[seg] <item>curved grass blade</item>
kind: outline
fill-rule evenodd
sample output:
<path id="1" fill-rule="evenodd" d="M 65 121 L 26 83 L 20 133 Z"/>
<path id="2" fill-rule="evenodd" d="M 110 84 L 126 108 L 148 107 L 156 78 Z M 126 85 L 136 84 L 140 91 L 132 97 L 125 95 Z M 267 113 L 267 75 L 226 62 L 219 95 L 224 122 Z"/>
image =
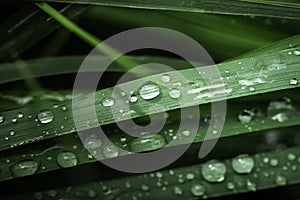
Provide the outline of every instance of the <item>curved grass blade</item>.
<path id="1" fill-rule="evenodd" d="M 28 160 L 34 161 L 41 167 L 33 174 L 46 172 L 63 168 L 57 162 L 57 157 L 65 152 L 69 152 L 73 154 L 77 161 L 76 165 L 80 165 L 97 161 L 90 152 L 97 152 L 97 158 L 107 159 L 107 155 L 103 153 L 106 145 L 100 140 L 91 136 L 87 136 L 87 141 L 92 138 L 90 145 L 85 147 L 77 135 L 71 134 L 54 138 L 22 147 L 22 151 L 18 148 L 0 152 L 0 157 L 4 158 L 0 162 L 1 169 L 0 180 L 1 181 L 19 177 L 10 171 L 15 164 Z M 300 125 L 300 112 L 296 111 L 285 121 L 279 122 L 275 120 L 265 112 L 268 103 L 257 101 L 241 101 L 237 99 L 228 102 L 228 111 L 225 125 L 220 138 L 229 137 L 250 133 L 252 138 L 257 136 L 253 135 L 256 132 L 273 129 Z M 130 136 L 120 130 L 115 126 L 111 126 L 106 133 L 115 144 L 131 152 L 141 152 L 154 151 L 164 146 L 151 145 L 147 145 L 141 140 Z M 171 118 L 165 127 L 158 134 L 158 136 L 148 138 L 154 143 L 157 143 L 163 139 L 165 144 L 175 140 L 175 145 L 189 144 L 189 138 L 192 133 L 187 130 L 177 135 L 174 139 L 174 134 L 169 130 L 176 130 L 178 122 L 180 123 L 176 117 L 179 114 L 177 110 L 169 115 L 176 119 Z M 209 125 L 206 120 L 210 118 L 209 105 L 201 107 L 201 116 L 203 116 L 200 122 L 200 126 L 193 143 L 203 142 Z M 250 122 L 244 123 L 238 120 L 238 116 L 245 110 L 255 110 L 259 111 Z M 126 154 L 117 154 L 118 157 L 128 155 Z M 284 137 L 293 138 L 285 133 Z M 290 91 L 290 95 L 298 91 Z M 22 176 L 33 175 L 31 174 L 26 174 Z M 279 96 L 280 93 L 273 94 Z M 295 106 L 294 110 L 299 110 Z"/>
<path id="2" fill-rule="evenodd" d="M 6 61 L 11 60 L 17 58 L 20 54 L 33 45 L 57 29 L 61 25 L 50 17 L 33 4 L 29 4 L 5 22 L 0 26 L 1 30 L 4 30 L 0 34 L 0 57 L 1 61 Z M 72 19 L 78 17 L 85 11 L 88 6 L 84 5 L 68 4 L 63 6 L 60 10 L 60 12 Z"/>
<path id="3" fill-rule="evenodd" d="M 283 0 L 275 4 L 269 1 L 253 1 L 231 0 L 224 1 L 220 0 L 202 0 L 194 1 L 196 0 L 184 1 L 184 2 L 179 0 L 173 1 L 166 0 L 162 1 L 155 1 L 145 2 L 133 0 L 119 1 L 121 0 L 77 0 L 73 1 L 67 0 L 47 0 L 47 2 L 63 2 L 68 3 L 89 4 L 109 6 L 123 7 L 136 8 L 147 9 L 166 10 L 170 10 L 190 12 L 208 13 L 223 14 L 238 15 L 263 16 L 294 19 L 300 19 L 299 9 L 300 5 L 299 3 L 292 3 Z"/>
<path id="4" fill-rule="evenodd" d="M 134 175 L 111 180 L 92 182 L 58 188 L 53 188 L 51 193 L 45 190 L 19 195 L 10 195 L 16 199 L 28 199 L 42 196 L 44 200 L 54 198 L 49 194 L 55 194 L 55 198 L 68 198 L 85 199 L 94 198 L 107 200 L 116 199 L 122 200 L 135 198 L 137 195 L 142 199 L 171 199 L 181 199 L 204 198 L 209 198 L 247 192 L 253 192 L 260 190 L 291 185 L 300 183 L 299 159 L 300 145 L 284 149 L 250 155 L 239 155 L 242 157 L 234 157 L 230 159 L 214 160 L 210 160 L 200 164 L 163 170 L 153 173 L 144 174 L 143 176 L 139 175 Z M 218 180 L 213 178 L 208 175 L 209 171 L 208 165 L 219 166 Z M 249 164 L 241 170 L 238 159 Z"/>

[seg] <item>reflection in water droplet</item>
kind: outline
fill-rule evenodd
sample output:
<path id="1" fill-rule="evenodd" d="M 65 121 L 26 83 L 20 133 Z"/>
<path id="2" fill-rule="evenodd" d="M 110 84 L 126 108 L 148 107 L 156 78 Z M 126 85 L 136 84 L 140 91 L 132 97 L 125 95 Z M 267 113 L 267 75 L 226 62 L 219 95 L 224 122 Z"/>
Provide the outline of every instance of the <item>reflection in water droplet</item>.
<path id="1" fill-rule="evenodd" d="M 226 166 L 223 162 L 215 160 L 212 160 L 208 162 L 203 164 L 201 169 L 201 173 L 204 179 L 208 181 L 209 182 L 223 182 L 221 181 L 225 180 L 225 174 L 227 170 Z"/>
<path id="2" fill-rule="evenodd" d="M 49 110 L 42 110 L 38 113 L 38 117 L 37 115 L 39 121 L 43 124 L 45 124 L 49 123 L 53 121 L 54 117 L 53 113 Z"/>
<path id="3" fill-rule="evenodd" d="M 247 155 L 241 155 L 237 157 L 232 159 L 231 164 L 234 171 L 241 174 L 247 174 L 251 172 L 254 166 L 254 159 L 251 157 Z"/>
<path id="4" fill-rule="evenodd" d="M 181 91 L 178 89 L 173 89 L 169 92 L 169 96 L 172 98 L 176 99 L 180 97 L 181 95 Z"/>
<path id="5" fill-rule="evenodd" d="M 118 148 L 116 146 L 112 145 L 108 145 L 104 147 L 102 151 L 103 155 L 107 158 L 113 158 L 118 156 L 119 154 Z"/>
<path id="6" fill-rule="evenodd" d="M 203 196 L 206 190 L 204 186 L 201 184 L 195 184 L 193 185 L 192 185 L 191 189 L 191 193 L 195 196 L 197 197 L 202 196 Z"/>
<path id="7" fill-rule="evenodd" d="M 65 168 L 76 166 L 78 162 L 77 158 L 75 154 L 71 152 L 64 152 L 60 153 L 57 157 L 57 163 L 58 163 L 60 167 Z"/>
<path id="8" fill-rule="evenodd" d="M 101 102 L 102 106 L 106 107 L 110 107 L 114 105 L 115 103 L 114 99 L 112 98 L 104 98 L 104 100 L 103 98 Z"/>
<path id="9" fill-rule="evenodd" d="M 158 85 L 154 83 L 147 83 L 143 85 L 139 90 L 139 94 L 143 99 L 148 100 L 153 99 L 160 95 L 160 89 Z"/>
<path id="10" fill-rule="evenodd" d="M 26 161 L 22 161 L 15 164 L 11 167 L 11 172 L 17 177 L 27 176 L 30 175 L 34 174 L 38 171 L 39 165 L 40 164 L 36 161 L 32 160 L 28 160 Z"/>

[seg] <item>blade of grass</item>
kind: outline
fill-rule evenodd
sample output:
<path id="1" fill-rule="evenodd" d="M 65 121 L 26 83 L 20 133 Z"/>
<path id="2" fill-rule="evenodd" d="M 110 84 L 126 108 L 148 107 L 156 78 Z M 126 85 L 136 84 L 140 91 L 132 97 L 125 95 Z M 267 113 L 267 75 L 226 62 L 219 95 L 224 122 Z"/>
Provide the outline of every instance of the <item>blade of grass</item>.
<path id="1" fill-rule="evenodd" d="M 16 58 L 23 52 L 51 33 L 57 29 L 60 25 L 55 21 L 38 8 L 32 4 L 29 4 L 10 18 L 0 26 L 0 29 L 3 30 L 0 34 L 0 61 L 6 61 L 11 60 Z M 61 8 L 60 12 L 72 19 L 73 19 L 79 16 L 85 11 L 88 6 L 84 5 L 75 5 L 67 4 Z"/>
<path id="2" fill-rule="evenodd" d="M 123 7 L 136 8 L 148 9 L 165 10 L 170 10 L 190 12 L 208 13 L 223 14 L 238 15 L 263 16 L 294 19 L 300 19 L 299 9 L 300 5 L 299 3 L 292 3 L 283 0 L 275 4 L 269 1 L 262 1 L 258 0 L 254 1 L 230 0 L 225 1 L 219 0 L 209 0 L 187 1 L 174 0 L 156 1 L 151 1 L 146 3 L 142 1 L 130 0 L 72 0 L 74 1 L 66 0 L 47 0 L 47 2 L 59 2 L 85 4 L 89 4 L 109 6 Z"/>

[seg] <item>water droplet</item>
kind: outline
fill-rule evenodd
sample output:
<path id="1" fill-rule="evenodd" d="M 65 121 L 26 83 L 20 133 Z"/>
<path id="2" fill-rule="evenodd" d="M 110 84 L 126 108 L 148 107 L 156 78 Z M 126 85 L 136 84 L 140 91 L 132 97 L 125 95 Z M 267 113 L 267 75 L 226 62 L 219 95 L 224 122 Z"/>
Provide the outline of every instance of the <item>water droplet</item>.
<path id="1" fill-rule="evenodd" d="M 138 101 L 138 96 L 134 95 L 132 95 L 129 99 L 130 102 L 134 103 Z"/>
<path id="2" fill-rule="evenodd" d="M 191 189 L 191 193 L 195 196 L 197 197 L 202 196 L 204 195 L 205 191 L 206 191 L 205 186 L 204 186 L 201 184 L 195 184 L 193 185 L 192 185 Z"/>
<path id="3" fill-rule="evenodd" d="M 62 111 L 66 111 L 67 110 L 67 106 L 66 105 L 62 105 L 61 109 Z"/>
<path id="4" fill-rule="evenodd" d="M 274 158 L 273 158 L 271 159 L 270 160 L 269 165 L 273 167 L 274 167 L 278 166 L 279 162 L 278 159 Z"/>
<path id="5" fill-rule="evenodd" d="M 95 198 L 97 195 L 97 193 L 93 190 L 89 189 L 91 190 L 88 190 L 88 196 L 91 198 Z"/>
<path id="6" fill-rule="evenodd" d="M 290 117 L 294 114 L 295 110 L 294 106 L 291 104 L 291 100 L 288 98 L 281 98 L 283 99 L 273 101 L 271 102 L 270 103 L 267 110 L 268 113 L 268 117 L 275 121 L 282 122 L 288 121 Z"/>
<path id="7" fill-rule="evenodd" d="M 5 120 L 5 119 L 4 115 L 0 114 L 0 124 L 4 122 Z"/>
<path id="8" fill-rule="evenodd" d="M 180 97 L 181 95 L 181 91 L 178 89 L 173 89 L 169 92 L 169 96 L 172 98 L 176 99 Z"/>
<path id="9" fill-rule="evenodd" d="M 289 81 L 290 85 L 297 85 L 298 84 L 298 80 L 295 78 L 290 79 L 290 83 Z"/>
<path id="10" fill-rule="evenodd" d="M 293 54 L 297 56 L 300 55 L 300 51 L 296 50 L 292 53 L 295 53 Z"/>
<path id="11" fill-rule="evenodd" d="M 225 164 L 223 162 L 215 160 L 212 160 L 208 162 L 203 164 L 201 169 L 201 173 L 204 179 L 208 181 L 209 182 L 222 182 L 225 178 L 225 174 L 227 169 Z"/>
<path id="12" fill-rule="evenodd" d="M 234 190 L 235 188 L 235 187 L 234 183 L 230 182 L 229 181 L 226 185 L 226 188 L 229 190 Z"/>
<path id="13" fill-rule="evenodd" d="M 13 136 L 15 135 L 15 132 L 14 131 L 10 131 L 10 135 Z"/>
<path id="14" fill-rule="evenodd" d="M 254 93 L 255 89 L 254 87 L 250 87 L 249 89 L 252 93 L 253 91 Z"/>
<path id="15" fill-rule="evenodd" d="M 275 179 L 276 184 L 279 186 L 285 186 L 287 184 L 287 180 L 286 177 L 285 177 L 281 175 L 277 175 Z"/>
<path id="16" fill-rule="evenodd" d="M 41 110 L 38 115 L 38 117 L 37 115 L 39 121 L 44 124 L 45 124 L 49 123 L 53 121 L 54 117 L 53 113 L 49 110 Z"/>
<path id="17" fill-rule="evenodd" d="M 30 175 L 34 174 L 38 171 L 39 165 L 40 164 L 36 161 L 32 160 L 28 160 L 26 161 L 22 161 L 15 164 L 11 167 L 11 170 L 13 174 L 17 177 L 27 176 Z"/>
<path id="18" fill-rule="evenodd" d="M 85 138 L 83 143 L 86 148 L 89 149 L 94 149 L 100 147 L 102 144 L 102 140 L 98 138 L 94 135 L 89 135 L 89 136 Z"/>
<path id="19" fill-rule="evenodd" d="M 12 123 L 16 123 L 17 122 L 17 118 L 13 117 L 15 118 L 12 118 L 11 122 L 12 120 Z"/>
<path id="20" fill-rule="evenodd" d="M 292 153 L 288 153 L 287 158 L 288 160 L 293 161 L 296 159 L 296 155 Z"/>
<path id="21" fill-rule="evenodd" d="M 174 186 L 173 190 L 174 194 L 179 196 L 183 194 L 183 192 L 181 188 L 177 186 Z"/>
<path id="22" fill-rule="evenodd" d="M 182 130 L 182 135 L 188 137 L 190 136 L 190 130 L 184 130 L 183 132 Z"/>
<path id="23" fill-rule="evenodd" d="M 241 155 L 237 157 L 232 159 L 231 162 L 232 167 L 235 172 L 242 174 L 247 174 L 251 172 L 254 166 L 254 159 L 251 157 L 247 155 Z"/>
<path id="24" fill-rule="evenodd" d="M 144 183 L 141 187 L 142 191 L 146 191 L 145 192 L 149 190 L 149 186 L 145 184 Z"/>
<path id="25" fill-rule="evenodd" d="M 42 200 L 44 197 L 43 193 L 41 192 L 36 192 L 33 194 L 34 198 L 34 199 L 38 200 Z"/>
<path id="26" fill-rule="evenodd" d="M 66 168 L 76 166 L 78 162 L 77 158 L 75 154 L 71 152 L 64 152 L 60 153 L 57 157 L 57 162 L 62 168 Z"/>
<path id="27" fill-rule="evenodd" d="M 160 179 L 163 177 L 163 173 L 159 172 L 157 172 L 156 171 L 155 176 Z"/>
<path id="28" fill-rule="evenodd" d="M 254 115 L 254 114 L 253 112 L 248 110 L 244 110 L 243 112 L 239 114 L 238 118 L 241 123 L 249 123 L 251 122 Z"/>
<path id="29" fill-rule="evenodd" d="M 23 119 L 24 114 L 20 112 L 17 114 L 17 118 L 21 119 L 22 117 Z"/>
<path id="30" fill-rule="evenodd" d="M 140 88 L 139 93 L 139 94 L 144 100 L 148 100 L 153 99 L 160 95 L 160 89 L 158 85 L 154 83 L 149 82 L 145 84 Z"/>
<path id="31" fill-rule="evenodd" d="M 144 137 L 135 139 L 130 142 L 130 149 L 132 152 L 136 152 L 149 151 L 156 150 L 161 148 L 166 144 L 165 140 L 161 135 L 157 134 L 150 137 Z"/>
<path id="32" fill-rule="evenodd" d="M 119 154 L 118 148 L 116 146 L 112 145 L 108 145 L 104 147 L 102 151 L 103 155 L 107 158 L 113 158 L 118 156 Z"/>
<path id="33" fill-rule="evenodd" d="M 58 195 L 58 191 L 56 190 L 47 190 L 46 193 L 49 197 L 53 197 L 53 198 L 57 196 Z"/>
<path id="34" fill-rule="evenodd" d="M 102 106 L 106 107 L 110 107 L 114 105 L 115 103 L 114 99 L 112 98 L 104 98 L 104 100 L 103 98 L 101 102 Z"/>
<path id="35" fill-rule="evenodd" d="M 250 181 L 251 180 L 247 180 L 247 187 L 249 191 L 251 191 L 255 192 L 256 190 L 256 184 L 255 183 Z"/>
<path id="36" fill-rule="evenodd" d="M 195 177 L 196 176 L 192 173 L 187 173 L 186 175 L 186 179 L 189 180 L 193 180 Z"/>
<path id="37" fill-rule="evenodd" d="M 171 81 L 171 77 L 169 75 L 165 74 L 161 76 L 161 81 L 166 83 Z"/>

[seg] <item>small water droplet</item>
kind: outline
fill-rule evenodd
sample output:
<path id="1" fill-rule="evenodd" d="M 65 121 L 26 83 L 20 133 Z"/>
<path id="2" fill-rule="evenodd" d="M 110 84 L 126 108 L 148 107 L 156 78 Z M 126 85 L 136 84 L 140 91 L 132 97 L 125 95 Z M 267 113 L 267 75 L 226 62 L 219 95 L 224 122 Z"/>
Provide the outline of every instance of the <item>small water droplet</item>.
<path id="1" fill-rule="evenodd" d="M 4 122 L 5 120 L 5 119 L 4 115 L 0 114 L 0 124 Z"/>
<path id="2" fill-rule="evenodd" d="M 20 112 L 17 114 L 17 118 L 21 119 L 22 117 L 23 119 L 24 114 Z"/>
<path id="3" fill-rule="evenodd" d="M 181 95 L 181 91 L 178 89 L 173 89 L 169 92 L 169 96 L 172 98 L 176 99 L 180 97 Z"/>
<path id="4" fill-rule="evenodd" d="M 295 78 L 291 78 L 289 82 L 291 86 L 292 85 L 297 85 L 298 84 L 298 80 Z"/>
<path id="5" fill-rule="evenodd" d="M 161 76 L 161 81 L 166 83 L 171 81 L 171 77 L 169 75 L 165 74 Z"/>
<path id="6" fill-rule="evenodd" d="M 57 157 L 57 163 L 63 168 L 67 168 L 71 167 L 76 166 L 78 162 L 77 158 L 75 154 L 71 152 L 64 152 L 60 153 Z"/>
<path id="7" fill-rule="evenodd" d="M 292 153 L 288 153 L 287 158 L 288 160 L 293 161 L 296 159 L 296 155 Z"/>
<path id="8" fill-rule="evenodd" d="M 186 175 L 186 179 L 189 180 L 193 180 L 195 177 L 196 176 L 192 173 L 187 173 Z"/>
<path id="9" fill-rule="evenodd" d="M 161 135 L 157 134 L 150 137 L 145 137 L 134 139 L 130 142 L 130 150 L 133 152 L 149 151 L 156 150 L 161 148 L 166 144 L 165 140 Z"/>
<path id="10" fill-rule="evenodd" d="M 221 182 L 225 180 L 225 174 L 227 170 L 226 166 L 223 162 L 215 160 L 211 160 L 203 164 L 201 169 L 201 173 L 204 179 L 208 181 L 209 182 Z"/>
<path id="11" fill-rule="evenodd" d="M 174 186 L 173 190 L 174 194 L 179 196 L 183 194 L 183 192 L 181 188 L 177 186 Z"/>
<path id="12" fill-rule="evenodd" d="M 238 115 L 238 118 L 240 122 L 246 124 L 246 123 L 250 123 L 251 122 L 254 115 L 254 114 L 253 112 L 248 110 L 244 110 L 243 112 Z"/>
<path id="13" fill-rule="evenodd" d="M 66 111 L 67 110 L 67 106 L 66 105 L 62 105 L 61 109 L 62 111 Z"/>
<path id="14" fill-rule="evenodd" d="M 277 175 L 275 179 L 275 183 L 279 186 L 285 186 L 287 184 L 287 180 L 286 177 L 285 177 L 281 175 Z"/>
<path id="15" fill-rule="evenodd" d="M 292 53 L 294 53 L 294 55 L 299 56 L 300 55 L 300 51 L 296 50 Z"/>
<path id="16" fill-rule="evenodd" d="M 90 189 L 89 191 L 88 189 L 88 195 L 90 198 L 94 198 L 98 195 L 97 194 L 94 190 Z"/>
<path id="17" fill-rule="evenodd" d="M 273 167 L 274 167 L 278 166 L 279 162 L 278 159 L 274 158 L 273 158 L 271 159 L 270 160 L 269 165 Z"/>
<path id="18" fill-rule="evenodd" d="M 252 93 L 253 91 L 254 93 L 255 89 L 254 87 L 250 87 L 249 89 Z"/>
<path id="19" fill-rule="evenodd" d="M 206 190 L 205 188 L 206 187 L 201 184 L 195 184 L 193 185 L 192 185 L 191 189 L 191 193 L 195 196 L 197 197 L 202 196 L 204 195 Z"/>
<path id="20" fill-rule="evenodd" d="M 14 131 L 10 131 L 10 135 L 13 136 L 15 135 L 15 132 Z"/>
<path id="21" fill-rule="evenodd" d="M 16 123 L 17 122 L 17 118 L 13 117 L 15 118 L 12 118 L 11 122 L 12 120 L 12 123 Z"/>
<path id="22" fill-rule="evenodd" d="M 42 200 L 44 197 L 43 193 L 41 192 L 36 192 L 33 194 L 34 198 L 34 199 L 38 200 Z"/>
<path id="23" fill-rule="evenodd" d="M 119 154 L 118 148 L 116 146 L 112 145 L 108 145 L 104 147 L 102 151 L 103 155 L 107 158 L 113 158 L 118 156 Z"/>
<path id="24" fill-rule="evenodd" d="M 112 98 L 104 98 L 104 100 L 103 98 L 101 102 L 102 106 L 106 107 L 110 107 L 114 105 L 115 103 L 114 99 Z"/>
<path id="25" fill-rule="evenodd" d="M 255 192 L 256 190 L 256 184 L 253 182 L 249 180 L 247 180 L 247 187 L 249 191 L 251 191 Z"/>
<path id="26" fill-rule="evenodd" d="M 234 183 L 230 182 L 229 181 L 226 185 L 226 188 L 229 190 L 234 190 L 235 188 L 235 187 Z"/>
<path id="27" fill-rule="evenodd" d="M 268 114 L 268 117 L 275 121 L 282 122 L 288 121 L 290 117 L 294 115 L 295 110 L 294 106 L 291 104 L 291 100 L 288 98 L 285 97 L 279 100 L 271 101 L 269 105 L 267 110 Z"/>
<path id="28" fill-rule="evenodd" d="M 235 172 L 242 174 L 246 174 L 251 173 L 251 172 L 254 167 L 254 159 L 251 157 L 247 155 L 241 155 L 237 157 L 232 159 L 231 162 L 232 167 Z"/>
<path id="29" fill-rule="evenodd" d="M 102 144 L 102 140 L 96 137 L 98 136 L 95 135 L 89 135 L 89 136 L 85 138 L 83 142 L 84 146 L 88 149 L 94 149 L 100 147 Z"/>
<path id="30" fill-rule="evenodd" d="M 142 191 L 146 191 L 144 192 L 149 191 L 149 189 L 150 189 L 148 185 L 144 184 L 141 186 Z"/>
<path id="31" fill-rule="evenodd" d="M 38 117 L 37 115 L 39 121 L 44 124 L 45 124 L 49 123 L 53 121 L 54 117 L 53 113 L 49 110 L 42 110 L 38 113 Z"/>
<path id="32" fill-rule="evenodd" d="M 34 174 L 38 171 L 39 165 L 40 164 L 36 161 L 32 160 L 28 160 L 26 161 L 22 161 L 15 164 L 11 167 L 11 170 L 13 174 L 17 177 L 27 176 L 30 175 Z"/>
<path id="33" fill-rule="evenodd" d="M 149 82 L 145 84 L 139 89 L 139 95 L 145 100 L 150 100 L 155 98 L 160 95 L 160 89 L 158 85 L 154 83 Z"/>

